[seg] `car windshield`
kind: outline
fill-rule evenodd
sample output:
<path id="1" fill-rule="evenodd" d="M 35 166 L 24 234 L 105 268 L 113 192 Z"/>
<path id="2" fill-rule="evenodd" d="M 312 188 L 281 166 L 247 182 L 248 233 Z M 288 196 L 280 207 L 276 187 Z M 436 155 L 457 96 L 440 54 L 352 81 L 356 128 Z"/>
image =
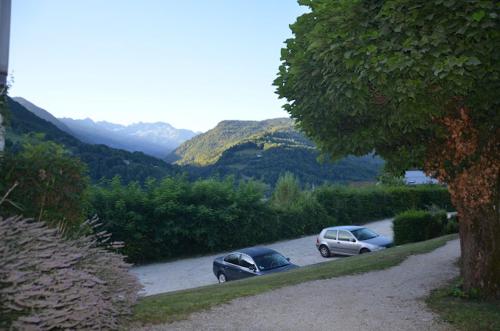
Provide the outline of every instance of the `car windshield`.
<path id="1" fill-rule="evenodd" d="M 362 228 L 360 229 L 359 229 L 351 231 L 354 236 L 359 240 L 361 241 L 371 239 L 376 237 L 379 236 L 378 234 L 367 228 Z"/>
<path id="2" fill-rule="evenodd" d="M 278 253 L 269 253 L 262 255 L 253 257 L 254 260 L 261 271 L 266 270 L 272 269 L 284 266 L 289 264 L 288 260 L 285 257 Z"/>

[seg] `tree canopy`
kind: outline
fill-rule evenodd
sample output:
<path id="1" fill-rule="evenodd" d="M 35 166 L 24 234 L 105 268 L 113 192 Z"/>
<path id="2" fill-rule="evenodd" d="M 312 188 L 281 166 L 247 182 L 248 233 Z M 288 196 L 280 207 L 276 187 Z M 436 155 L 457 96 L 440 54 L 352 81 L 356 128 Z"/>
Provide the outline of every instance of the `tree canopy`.
<path id="1" fill-rule="evenodd" d="M 286 41 L 278 76 L 274 83 L 280 96 L 287 99 L 285 107 L 305 133 L 314 140 L 323 152 L 337 158 L 348 154 L 361 155 L 374 151 L 386 160 L 388 169 L 396 172 L 411 167 L 421 167 L 447 184 L 454 204 L 459 214 L 464 286 L 467 291 L 478 290 L 484 296 L 500 298 L 500 81 L 500 2 L 493 0 L 329 0 L 300 0 L 301 4 L 309 6 L 310 11 L 299 17 L 291 27 L 294 37 Z"/>
<path id="2" fill-rule="evenodd" d="M 447 134 L 438 120 L 460 105 L 467 106 L 483 140 L 496 133 L 500 123 L 499 103 L 500 43 L 499 15 L 500 5 L 497 1 L 467 1 L 441 0 L 425 1 L 403 0 L 381 1 L 336 1 L 304 0 L 299 2 L 310 7 L 310 12 L 303 15 L 291 26 L 294 36 L 286 41 L 278 76 L 274 83 L 280 96 L 288 100 L 285 108 L 297 121 L 299 125 L 324 151 L 338 158 L 348 154 L 363 155 L 375 150 L 396 170 L 414 166 L 422 166 L 432 142 Z"/>

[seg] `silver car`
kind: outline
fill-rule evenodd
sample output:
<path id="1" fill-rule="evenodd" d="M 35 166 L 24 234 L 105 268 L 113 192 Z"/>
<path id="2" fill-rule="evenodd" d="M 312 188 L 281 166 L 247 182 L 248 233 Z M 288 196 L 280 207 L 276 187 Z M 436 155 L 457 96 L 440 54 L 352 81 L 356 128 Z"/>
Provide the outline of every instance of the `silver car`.
<path id="1" fill-rule="evenodd" d="M 328 257 L 334 254 L 345 255 L 355 255 L 384 249 L 393 246 L 393 242 L 392 239 L 382 236 L 367 228 L 359 226 L 337 226 L 323 229 L 319 235 L 316 242 L 316 246 L 320 253 L 324 257 Z"/>

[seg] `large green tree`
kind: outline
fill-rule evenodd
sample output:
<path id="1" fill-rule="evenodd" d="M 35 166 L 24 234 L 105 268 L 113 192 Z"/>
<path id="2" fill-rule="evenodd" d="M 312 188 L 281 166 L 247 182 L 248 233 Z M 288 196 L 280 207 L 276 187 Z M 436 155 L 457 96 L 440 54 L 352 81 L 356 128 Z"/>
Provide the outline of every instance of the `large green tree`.
<path id="1" fill-rule="evenodd" d="M 349 154 L 362 155 L 374 151 L 388 161 L 388 166 L 395 172 L 411 167 L 421 167 L 447 184 L 460 217 L 460 234 L 462 254 L 462 272 L 466 290 L 476 289 L 486 296 L 500 298 L 500 51 L 500 2 L 493 0 L 480 1 L 470 0 L 300 0 L 311 9 L 291 26 L 294 36 L 286 41 L 278 76 L 275 82 L 279 95 L 287 99 L 285 108 L 297 122 L 301 129 L 317 143 L 324 153 L 337 157 Z"/>

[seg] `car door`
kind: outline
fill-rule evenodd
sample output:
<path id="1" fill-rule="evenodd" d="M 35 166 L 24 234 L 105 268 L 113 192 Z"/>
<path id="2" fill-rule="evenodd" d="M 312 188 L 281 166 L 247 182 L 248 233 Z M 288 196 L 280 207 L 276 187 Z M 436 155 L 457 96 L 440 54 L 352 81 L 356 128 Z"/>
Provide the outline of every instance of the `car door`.
<path id="1" fill-rule="evenodd" d="M 251 257 L 245 254 L 241 254 L 240 257 L 239 263 L 240 269 L 240 279 L 245 278 L 251 277 L 256 275 L 256 267 L 255 263 Z"/>
<path id="2" fill-rule="evenodd" d="M 349 231 L 343 230 L 339 230 L 337 240 L 339 247 L 339 249 L 343 252 L 342 254 L 352 255 L 357 254 L 358 254 L 360 246 L 356 239 L 355 238 Z"/>
<path id="3" fill-rule="evenodd" d="M 239 279 L 239 264 L 238 266 L 239 260 L 239 253 L 234 253 L 227 255 L 224 259 L 224 264 L 222 268 L 222 272 L 226 275 L 226 279 L 228 280 L 232 280 Z"/>
<path id="4" fill-rule="evenodd" d="M 327 230 L 324 235 L 323 238 L 324 240 L 327 244 L 329 248 L 330 252 L 336 253 L 337 249 L 337 230 Z"/>

